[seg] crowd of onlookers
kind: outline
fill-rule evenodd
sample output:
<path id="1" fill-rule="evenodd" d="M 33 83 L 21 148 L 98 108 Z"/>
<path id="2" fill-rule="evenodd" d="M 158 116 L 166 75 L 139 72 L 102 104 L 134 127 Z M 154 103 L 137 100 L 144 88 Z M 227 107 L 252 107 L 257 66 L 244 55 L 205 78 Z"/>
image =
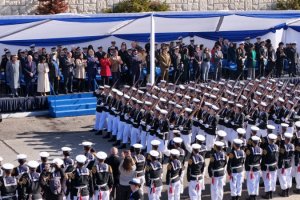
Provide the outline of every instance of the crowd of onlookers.
<path id="1" fill-rule="evenodd" d="M 44 96 L 51 91 L 51 94 L 67 93 L 89 91 L 94 91 L 98 84 L 108 84 L 118 86 L 122 84 L 126 84 L 130 85 L 138 83 L 140 85 L 147 82 L 150 74 L 150 44 L 148 43 L 143 47 L 136 42 L 132 42 L 128 48 L 126 42 L 122 42 L 119 47 L 113 40 L 110 47 L 105 51 L 102 46 L 95 48 L 91 45 L 87 47 L 74 47 L 69 49 L 60 45 L 51 48 L 51 52 L 47 52 L 46 48 L 36 48 L 34 44 L 30 46 L 30 50 L 24 49 L 18 50 L 17 54 L 12 54 L 9 49 L 4 49 L 5 53 L 2 57 L 0 70 L 4 75 L 5 91 L 12 96 L 18 96 L 21 85 L 24 96 L 34 96 L 38 94 Z M 296 76 L 298 63 L 298 55 L 296 43 L 291 43 L 285 44 L 281 42 L 275 47 L 268 38 L 265 42 L 259 37 L 255 39 L 257 40 L 253 45 L 247 37 L 243 43 L 236 44 L 220 37 L 211 50 L 203 45 L 197 45 L 192 37 L 190 39 L 190 44 L 184 44 L 181 36 L 177 41 L 173 41 L 169 43 L 155 44 L 155 64 L 158 69 L 159 78 L 172 82 L 185 83 L 191 80 L 205 82 L 210 78 L 216 80 L 221 78 L 242 79 L 249 77 L 253 79 L 257 77 L 268 76 L 281 77 L 283 72 L 287 72 L 290 76 Z M 1 84 L 3 89 L 4 84 Z"/>

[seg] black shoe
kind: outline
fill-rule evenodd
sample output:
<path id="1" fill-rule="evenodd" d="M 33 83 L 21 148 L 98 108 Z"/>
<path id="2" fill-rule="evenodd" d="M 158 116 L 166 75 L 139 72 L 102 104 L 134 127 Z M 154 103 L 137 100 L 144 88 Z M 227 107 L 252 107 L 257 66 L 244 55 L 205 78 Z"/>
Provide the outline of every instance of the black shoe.
<path id="1" fill-rule="evenodd" d="M 270 192 L 266 192 L 265 195 L 262 196 L 263 199 L 270 199 Z"/>
<path id="2" fill-rule="evenodd" d="M 290 188 L 286 189 L 286 197 L 289 197 L 289 189 Z"/>
<path id="3" fill-rule="evenodd" d="M 107 135 L 103 137 L 103 139 L 107 139 L 110 138 L 109 134 L 105 134 Z"/>
<path id="4" fill-rule="evenodd" d="M 116 136 L 112 136 L 112 138 L 107 141 L 109 142 L 115 142 L 116 140 Z"/>
<path id="5" fill-rule="evenodd" d="M 112 145 L 114 146 L 118 146 L 122 143 L 120 142 L 122 141 L 118 140 Z"/>
<path id="6" fill-rule="evenodd" d="M 274 198 L 273 197 L 273 192 L 271 190 L 269 193 L 270 199 Z"/>
<path id="7" fill-rule="evenodd" d="M 232 200 L 236 200 L 237 197 L 236 196 L 232 196 L 231 198 Z"/>
<path id="8" fill-rule="evenodd" d="M 279 196 L 284 197 L 286 196 L 286 190 L 282 190 L 279 194 Z"/>
<path id="9" fill-rule="evenodd" d="M 91 129 L 90 132 L 95 132 L 96 130 L 95 129 Z"/>
<path id="10" fill-rule="evenodd" d="M 119 146 L 119 149 L 126 149 L 126 144 L 121 144 L 123 145 Z"/>
<path id="11" fill-rule="evenodd" d="M 293 190 L 293 193 L 298 194 L 300 194 L 300 189 L 297 189 Z"/>
<path id="12" fill-rule="evenodd" d="M 102 130 L 99 130 L 99 131 L 94 134 L 96 135 L 102 135 L 103 134 Z"/>

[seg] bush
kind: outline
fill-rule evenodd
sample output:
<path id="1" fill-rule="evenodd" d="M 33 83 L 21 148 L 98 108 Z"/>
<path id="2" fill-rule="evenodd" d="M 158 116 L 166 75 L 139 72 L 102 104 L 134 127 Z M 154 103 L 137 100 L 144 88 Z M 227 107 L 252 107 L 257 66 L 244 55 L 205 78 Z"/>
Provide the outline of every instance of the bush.
<path id="1" fill-rule="evenodd" d="M 124 0 L 115 5 L 114 8 L 104 10 L 104 12 L 113 13 L 124 13 L 143 12 L 161 11 L 165 11 L 169 10 L 169 5 L 164 2 L 155 1 L 147 0 Z"/>
<path id="2" fill-rule="evenodd" d="M 280 10 L 299 10 L 300 8 L 300 0 L 278 0 L 277 5 L 277 9 Z"/>

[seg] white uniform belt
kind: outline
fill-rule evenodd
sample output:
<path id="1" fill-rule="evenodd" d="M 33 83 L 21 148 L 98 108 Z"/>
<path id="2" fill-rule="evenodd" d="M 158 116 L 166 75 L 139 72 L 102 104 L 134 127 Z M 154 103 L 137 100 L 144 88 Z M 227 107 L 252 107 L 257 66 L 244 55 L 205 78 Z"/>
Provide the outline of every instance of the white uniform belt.
<path id="1" fill-rule="evenodd" d="M 16 195 L 11 195 L 13 196 L 4 196 L 0 197 L 1 200 L 4 199 L 13 198 L 11 197 L 16 197 Z"/>
<path id="2" fill-rule="evenodd" d="M 137 174 L 145 172 L 142 170 L 140 171 L 136 171 Z"/>
<path id="3" fill-rule="evenodd" d="M 260 164 L 256 164 L 252 165 L 249 164 L 250 167 L 256 167 L 260 166 Z"/>
<path id="4" fill-rule="evenodd" d="M 150 178 L 151 181 L 155 181 L 161 179 L 159 177 L 157 178 Z"/>
<path id="5" fill-rule="evenodd" d="M 274 166 L 278 163 L 276 161 L 275 163 L 267 164 L 265 164 L 267 167 Z"/>
<path id="6" fill-rule="evenodd" d="M 100 185 L 96 185 L 100 188 L 107 186 L 107 183 Z"/>
<path id="7" fill-rule="evenodd" d="M 284 162 L 290 162 L 292 160 L 290 159 L 283 159 Z"/>
<path id="8" fill-rule="evenodd" d="M 195 175 L 191 174 L 190 176 L 197 179 L 199 178 L 203 178 L 203 175 L 199 174 L 201 175 Z"/>
<path id="9" fill-rule="evenodd" d="M 221 169 L 214 169 L 212 170 L 213 172 L 222 171 L 225 169 L 223 168 L 219 168 Z"/>
<path id="10" fill-rule="evenodd" d="M 82 189 L 87 188 L 87 186 L 86 184 L 85 186 L 74 187 L 78 190 Z"/>
<path id="11" fill-rule="evenodd" d="M 173 180 L 179 177 L 179 175 L 176 175 L 176 176 L 169 178 L 172 180 Z"/>
<path id="12" fill-rule="evenodd" d="M 242 165 L 238 165 L 240 166 L 231 167 L 231 169 L 237 169 L 242 167 Z"/>

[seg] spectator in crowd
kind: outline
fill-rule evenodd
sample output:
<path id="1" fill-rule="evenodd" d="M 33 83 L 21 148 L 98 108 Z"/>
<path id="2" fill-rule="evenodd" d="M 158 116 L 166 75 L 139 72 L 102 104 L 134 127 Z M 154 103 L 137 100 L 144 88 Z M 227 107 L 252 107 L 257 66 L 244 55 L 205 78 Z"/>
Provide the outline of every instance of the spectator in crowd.
<path id="1" fill-rule="evenodd" d="M 122 59 L 121 58 L 118 54 L 118 52 L 119 51 L 116 50 L 112 51 L 112 54 L 110 58 L 111 65 L 112 81 L 113 86 L 116 82 L 116 87 L 118 87 L 120 80 L 121 66 L 123 63 Z"/>
<path id="2" fill-rule="evenodd" d="M 109 57 L 108 59 L 108 54 L 105 54 L 104 58 L 100 60 L 101 70 L 100 69 L 100 74 L 103 80 L 103 85 L 107 84 L 108 86 L 109 84 L 109 77 L 111 77 L 111 62 Z"/>
<path id="3" fill-rule="evenodd" d="M 105 53 L 106 54 L 103 50 L 103 48 L 104 47 L 100 46 L 99 45 L 98 50 L 95 54 L 95 55 L 97 58 L 99 62 L 102 58 L 104 58 Z"/>
<path id="4" fill-rule="evenodd" d="M 189 52 L 188 48 L 184 48 L 183 51 L 182 58 L 183 68 L 182 83 L 187 83 L 190 79 L 190 66 L 191 62 L 189 54 Z"/>
<path id="5" fill-rule="evenodd" d="M 269 43 L 268 52 L 268 63 L 266 68 L 267 68 L 266 72 L 266 76 L 269 76 L 270 73 L 271 78 L 275 67 L 276 61 L 276 53 L 274 48 L 271 43 L 270 45 Z"/>
<path id="6" fill-rule="evenodd" d="M 259 60 L 259 70 L 258 74 L 259 73 L 258 77 L 265 76 L 265 71 L 267 63 L 268 57 L 268 50 L 266 46 L 265 47 L 265 43 L 266 42 L 262 41 L 261 40 L 259 49 L 258 54 L 258 56 L 257 56 Z"/>
<path id="7" fill-rule="evenodd" d="M 87 67 L 88 85 L 89 91 L 94 91 L 96 90 L 96 86 L 95 82 L 97 71 L 98 73 L 99 62 L 98 58 L 95 55 L 94 51 L 91 49 L 88 50 L 87 63 Z M 104 59 L 106 55 L 107 54 L 104 54 Z M 101 67 L 102 69 L 102 66 Z"/>
<path id="8" fill-rule="evenodd" d="M 161 79 L 164 80 L 168 81 L 169 79 L 169 69 L 171 65 L 171 58 L 168 52 L 168 49 L 165 45 L 162 50 L 162 54 L 160 55 L 159 60 L 161 71 Z"/>
<path id="9" fill-rule="evenodd" d="M 256 56 L 256 52 L 253 44 L 250 44 L 249 46 L 249 50 L 247 54 L 247 65 L 248 73 L 248 77 L 252 79 L 255 79 L 256 75 L 255 77 L 255 70 L 257 62 Z"/>
<path id="10" fill-rule="evenodd" d="M 295 43 L 291 43 L 290 48 L 287 49 L 287 56 L 289 63 L 289 76 L 291 77 L 295 77 L 296 75 L 296 67 L 298 64 L 299 55 L 298 55 L 296 47 L 296 43 L 294 42 Z"/>
<path id="11" fill-rule="evenodd" d="M 236 43 L 234 43 L 230 42 L 229 45 L 227 55 L 227 67 L 225 69 L 223 68 L 224 73 L 223 77 L 226 78 L 236 78 L 232 76 L 230 74 L 231 72 L 229 68 L 228 67 L 232 64 L 236 64 L 237 62 L 237 50 Z"/>
<path id="12" fill-rule="evenodd" d="M 59 89 L 60 73 L 59 65 L 57 59 L 57 53 L 55 52 L 51 54 L 49 65 L 49 80 L 52 88 L 52 92 L 56 95 L 60 94 L 59 93 Z"/>
<path id="13" fill-rule="evenodd" d="M 109 58 L 112 54 L 112 51 L 116 51 L 114 50 L 118 51 L 118 47 L 116 45 L 116 41 L 111 41 L 111 46 L 108 48 L 107 53 Z"/>
<path id="14" fill-rule="evenodd" d="M 85 69 L 87 65 L 86 60 L 83 60 L 83 54 L 81 53 L 77 59 L 76 57 L 75 64 L 75 77 L 78 81 L 77 90 L 79 92 L 83 92 L 85 87 L 86 70 Z"/>
<path id="15" fill-rule="evenodd" d="M 195 51 L 193 55 L 193 57 L 191 57 L 193 69 L 193 75 L 192 79 L 194 80 L 198 80 L 196 79 L 200 78 L 201 70 L 201 64 L 202 50 L 201 50 L 199 45 L 196 45 L 195 47 Z"/>
<path id="16" fill-rule="evenodd" d="M 105 160 L 105 164 L 106 163 L 112 167 L 114 183 L 114 185 L 112 189 L 111 195 L 112 199 L 115 199 L 116 197 L 116 191 L 119 186 L 119 180 L 120 174 L 119 167 L 121 162 L 121 158 L 118 155 L 118 149 L 116 147 L 112 147 L 110 151 L 111 155 Z"/>
<path id="17" fill-rule="evenodd" d="M 10 61 L 7 62 L 6 67 L 6 81 L 7 79 L 11 90 L 12 97 L 18 97 L 18 88 L 20 88 L 20 78 L 19 80 L 20 74 L 20 62 L 18 59 L 17 55 L 13 55 Z"/>
<path id="18" fill-rule="evenodd" d="M 222 51 L 221 46 L 217 45 L 215 48 L 214 55 L 213 53 L 215 67 L 215 71 L 214 80 L 218 81 L 218 79 L 219 81 L 222 75 L 222 65 L 223 55 Z"/>
<path id="19" fill-rule="evenodd" d="M 240 75 L 240 80 L 244 80 L 244 76 L 243 72 L 245 65 L 246 56 L 246 52 L 244 48 L 244 44 L 242 43 L 240 43 L 240 44 L 237 50 L 236 50 L 237 66 L 237 79 Z"/>
<path id="20" fill-rule="evenodd" d="M 118 55 L 119 55 L 123 63 L 124 64 L 121 64 L 122 81 L 123 82 L 128 83 L 130 79 L 130 70 L 131 72 L 130 63 L 130 56 L 128 52 L 126 43 L 124 42 L 123 42 L 119 51 L 118 50 Z"/>
<path id="21" fill-rule="evenodd" d="M 62 64 L 62 69 L 64 80 L 64 91 L 66 95 L 68 92 L 73 93 L 73 85 L 74 67 L 74 59 L 71 52 L 68 52 L 66 57 L 63 57 Z"/>
<path id="22" fill-rule="evenodd" d="M 131 62 L 131 67 L 132 79 L 132 83 L 134 84 L 138 81 L 139 81 L 141 73 L 141 66 L 142 62 L 141 58 L 138 54 L 138 53 L 137 49 L 133 49 L 132 51 Z"/>
<path id="23" fill-rule="evenodd" d="M 208 80 L 208 76 L 210 68 L 210 66 L 211 54 L 208 48 L 206 47 L 203 52 L 202 59 L 201 69 L 202 75 L 202 81 L 205 82 Z"/>
<path id="24" fill-rule="evenodd" d="M 120 200 L 128 200 L 131 193 L 130 185 L 129 183 L 135 176 L 136 178 L 136 171 L 135 173 L 136 167 L 135 163 L 134 165 L 134 161 L 132 158 L 130 154 L 130 151 L 124 151 L 126 152 L 122 152 L 122 157 L 123 159 L 120 164 L 119 168 L 120 176 L 120 180 L 119 178 L 120 183 L 119 187 L 117 189 L 117 199 Z"/>
<path id="25" fill-rule="evenodd" d="M 50 92 L 50 85 L 48 73 L 49 73 L 49 67 L 47 62 L 46 61 L 46 57 L 42 57 L 41 61 L 38 65 L 37 70 L 38 68 L 38 77 L 37 88 L 37 92 L 39 92 L 42 96 L 46 96 L 46 93 L 49 92 Z"/>
<path id="26" fill-rule="evenodd" d="M 172 54 L 171 58 L 172 62 L 173 70 L 174 68 L 173 79 L 174 84 L 175 82 L 179 77 L 180 76 L 183 69 L 182 68 L 181 55 L 179 51 L 179 46 L 176 46 L 173 53 Z"/>
<path id="27" fill-rule="evenodd" d="M 278 47 L 276 51 L 276 71 L 275 69 L 276 73 L 276 78 L 280 78 L 282 74 L 283 68 L 284 70 L 284 64 L 286 63 L 284 63 L 287 57 L 286 58 L 286 54 L 284 50 L 284 46 L 283 42 L 280 42 Z"/>
<path id="28" fill-rule="evenodd" d="M 33 62 L 33 57 L 30 55 L 28 55 L 26 64 L 24 65 L 23 70 L 24 77 L 26 89 L 25 96 L 31 96 L 35 95 L 34 89 L 34 85 L 36 73 L 37 68 L 35 62 Z"/>

